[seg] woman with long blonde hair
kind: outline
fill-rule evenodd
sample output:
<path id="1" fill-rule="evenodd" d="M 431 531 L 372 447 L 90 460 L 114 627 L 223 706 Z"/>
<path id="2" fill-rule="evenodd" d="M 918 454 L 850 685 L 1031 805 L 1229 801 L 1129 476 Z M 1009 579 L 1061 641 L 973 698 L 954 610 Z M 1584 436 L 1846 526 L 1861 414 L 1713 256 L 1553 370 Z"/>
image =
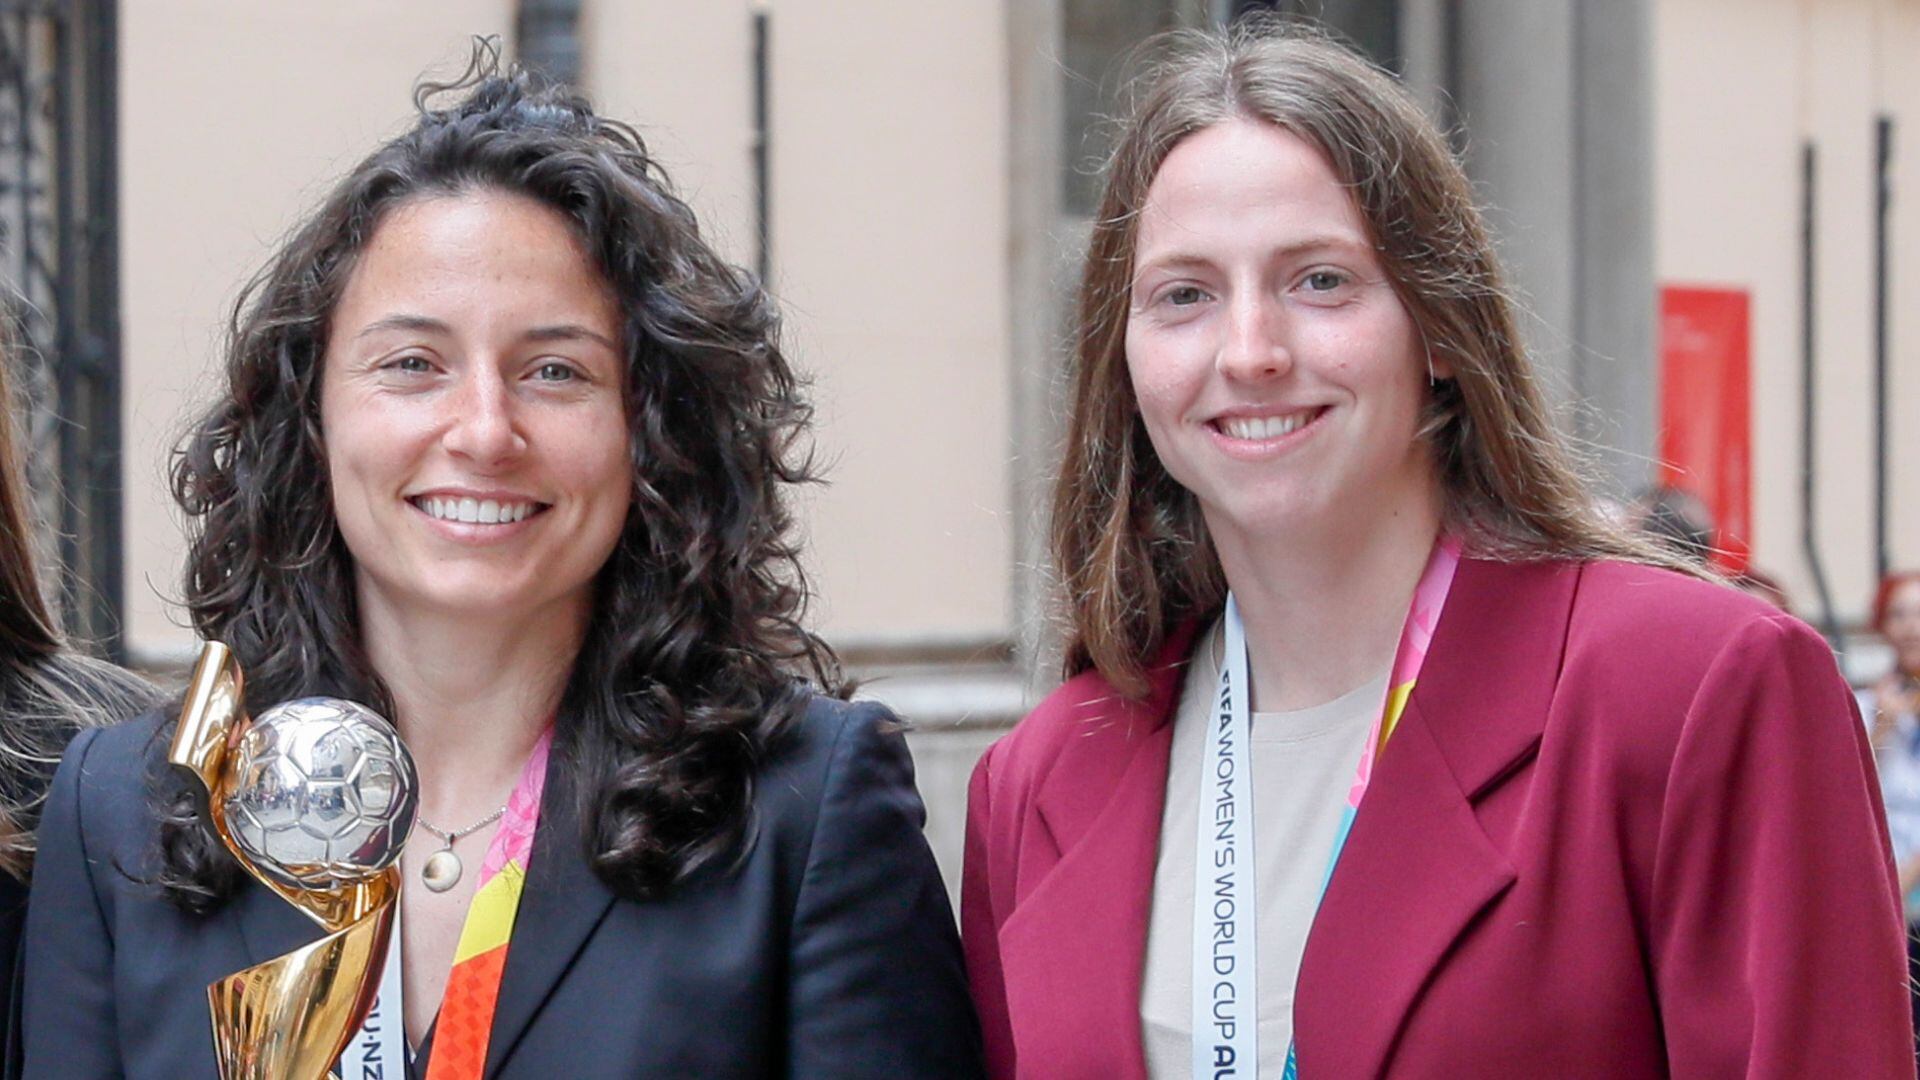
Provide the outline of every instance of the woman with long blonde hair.
<path id="1" fill-rule="evenodd" d="M 1598 514 L 1542 399 L 1471 186 L 1441 135 L 1391 77 L 1320 35 L 1256 24 L 1171 38 L 1121 134 L 1084 263 L 1068 442 L 1054 502 L 1052 548 L 1066 597 L 1068 681 L 984 757 L 972 779 L 962 932 L 994 1076 L 1637 1077 L 1752 1075 L 1912 1076 L 1914 1064 L 1897 899 L 1864 730 L 1826 644 L 1806 626 L 1623 534 Z"/>

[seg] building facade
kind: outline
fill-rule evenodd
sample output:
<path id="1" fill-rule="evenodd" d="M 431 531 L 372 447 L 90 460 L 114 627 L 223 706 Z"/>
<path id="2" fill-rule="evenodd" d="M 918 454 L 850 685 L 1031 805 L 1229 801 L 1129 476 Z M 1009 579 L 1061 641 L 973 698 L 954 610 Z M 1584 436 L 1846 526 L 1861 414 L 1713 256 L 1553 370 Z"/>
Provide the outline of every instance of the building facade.
<path id="1" fill-rule="evenodd" d="M 119 0 L 115 14 L 120 518 L 116 602 L 123 654 L 152 669 L 179 666 L 195 646 L 178 610 L 180 524 L 166 493 L 167 450 L 214 375 L 225 320 L 243 282 L 334 176 L 408 121 L 415 80 L 457 73 L 478 34 L 573 77 L 604 112 L 636 123 L 724 252 L 762 271 L 784 305 L 790 350 L 812 378 L 831 483 L 804 496 L 820 629 L 910 722 L 935 847 L 950 875 L 956 870 L 967 773 L 980 750 L 1056 679 L 1043 533 L 1049 471 L 1057 444 L 1068 305 L 1120 76 L 1130 49 L 1158 28 L 1216 23 L 1252 5 L 1214 0 L 971 0 L 922 4 L 739 0 L 690 5 L 654 0 L 458 0 L 400 5 L 371 0 L 262 5 L 233 0 Z M 1529 312 L 1528 339 L 1605 483 L 1624 493 L 1653 479 L 1664 417 L 1662 290 L 1685 285 L 1745 295 L 1750 313 L 1743 364 L 1752 449 L 1744 473 L 1752 561 L 1781 579 L 1804 615 L 1857 625 L 1881 563 L 1920 564 L 1920 154 L 1919 0 L 1288 0 L 1279 7 L 1321 19 L 1401 73 L 1459 142 Z"/>

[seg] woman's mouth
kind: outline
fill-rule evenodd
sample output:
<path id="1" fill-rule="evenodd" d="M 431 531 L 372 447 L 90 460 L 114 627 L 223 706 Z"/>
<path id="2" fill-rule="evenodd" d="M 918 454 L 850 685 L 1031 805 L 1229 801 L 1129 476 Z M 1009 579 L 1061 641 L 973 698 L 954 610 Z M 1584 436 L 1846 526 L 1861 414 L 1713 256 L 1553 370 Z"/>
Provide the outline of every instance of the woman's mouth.
<path id="1" fill-rule="evenodd" d="M 407 500 L 414 506 L 434 519 L 465 524 L 509 524 L 521 521 L 548 509 L 548 504 L 527 500 L 505 500 L 442 496 L 415 496 Z"/>
<path id="2" fill-rule="evenodd" d="M 1292 434 L 1316 419 L 1325 411 L 1325 407 L 1316 407 L 1270 416 L 1233 416 L 1221 417 L 1213 422 L 1214 429 L 1230 438 L 1247 441 L 1262 441 L 1276 439 Z"/>

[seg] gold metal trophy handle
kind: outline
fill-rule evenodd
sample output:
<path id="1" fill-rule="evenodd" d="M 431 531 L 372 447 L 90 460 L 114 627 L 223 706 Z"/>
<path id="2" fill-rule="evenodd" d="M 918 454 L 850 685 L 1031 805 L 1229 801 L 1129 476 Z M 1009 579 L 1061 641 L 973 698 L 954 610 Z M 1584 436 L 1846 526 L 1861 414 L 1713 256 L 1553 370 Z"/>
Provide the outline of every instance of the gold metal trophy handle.
<path id="1" fill-rule="evenodd" d="M 195 778 L 213 806 L 214 817 L 219 816 L 217 795 L 230 739 L 237 738 L 248 720 L 244 710 L 244 678 L 230 651 L 223 643 L 208 641 L 204 644 L 187 688 L 168 758 L 170 764 L 182 769 Z"/>
<path id="2" fill-rule="evenodd" d="M 227 751 L 251 721 L 245 712 L 243 674 L 228 648 L 219 642 L 206 642 L 188 687 L 167 760 L 195 779 L 206 796 L 206 820 L 247 873 L 329 931 L 327 938 L 222 979 L 208 987 L 217 1059 L 222 1080 L 319 1080 L 327 1076 L 373 1006 L 390 939 L 400 874 L 392 867 L 367 882 L 331 890 L 305 890 L 286 886 L 263 873 L 236 845 L 228 829 L 222 802 Z"/>

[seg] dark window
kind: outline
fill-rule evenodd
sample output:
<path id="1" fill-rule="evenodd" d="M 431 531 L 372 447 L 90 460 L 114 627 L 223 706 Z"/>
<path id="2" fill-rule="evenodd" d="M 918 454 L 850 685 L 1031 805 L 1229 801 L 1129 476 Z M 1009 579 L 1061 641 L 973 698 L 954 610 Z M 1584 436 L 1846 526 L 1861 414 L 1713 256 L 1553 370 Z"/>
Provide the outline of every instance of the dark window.
<path id="1" fill-rule="evenodd" d="M 1062 205 L 1070 216 L 1089 217 L 1096 212 L 1101 184 L 1100 170 L 1111 147 L 1126 78 L 1139 45 L 1154 34 L 1183 25 L 1204 24 L 1210 11 L 1208 3 L 1178 0 L 1062 0 L 1062 64 L 1063 148 Z"/>
<path id="2" fill-rule="evenodd" d="M 1276 10 L 1285 14 L 1311 19 L 1329 28 L 1380 64 L 1396 71 L 1401 70 L 1402 48 L 1399 32 L 1399 0 L 1236 0 L 1235 14 L 1255 10 Z"/>
<path id="3" fill-rule="evenodd" d="M 1402 67 L 1399 0 L 1062 0 L 1062 131 L 1064 139 L 1061 204 L 1068 217 L 1087 218 L 1097 210 L 1102 168 L 1124 103 L 1122 92 L 1141 43 L 1156 33 L 1180 26 L 1216 25 L 1252 11 L 1272 11 L 1317 22 L 1385 66 L 1397 71 Z"/>
<path id="4" fill-rule="evenodd" d="M 0 275 L 20 299 L 8 313 L 16 326 L 8 362 L 26 395 L 29 481 L 53 540 L 43 545 L 61 567 L 57 603 L 69 631 L 118 655 L 121 599 L 121 494 L 115 114 L 115 5 L 113 0 L 0 0 Z"/>

